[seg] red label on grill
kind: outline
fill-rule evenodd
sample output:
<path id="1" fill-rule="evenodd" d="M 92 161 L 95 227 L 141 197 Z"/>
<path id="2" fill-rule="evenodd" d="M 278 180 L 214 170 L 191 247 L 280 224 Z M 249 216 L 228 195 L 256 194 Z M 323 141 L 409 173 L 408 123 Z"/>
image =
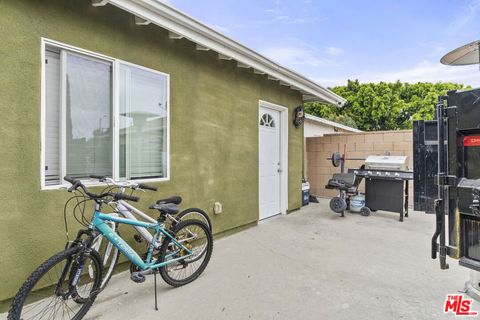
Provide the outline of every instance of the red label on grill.
<path id="1" fill-rule="evenodd" d="M 468 147 L 479 146 L 480 146 L 480 136 L 465 136 L 463 140 L 464 146 Z"/>

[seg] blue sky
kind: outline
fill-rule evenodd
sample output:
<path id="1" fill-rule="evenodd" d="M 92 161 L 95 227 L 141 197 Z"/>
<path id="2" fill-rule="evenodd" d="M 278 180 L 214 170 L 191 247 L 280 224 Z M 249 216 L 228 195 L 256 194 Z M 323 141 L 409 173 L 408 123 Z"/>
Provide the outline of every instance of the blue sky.
<path id="1" fill-rule="evenodd" d="M 171 5 L 226 35 L 285 66 L 297 71 L 325 86 L 346 84 L 347 79 L 358 79 L 363 82 L 394 81 L 398 79 L 406 82 L 429 81 L 451 81 L 480 86 L 480 74 L 478 66 L 460 67 L 447 67 L 439 63 L 441 56 L 454 48 L 480 38 L 480 0 L 401 0 L 338 1 L 330 0 L 243 0 L 202 1 L 194 0 L 168 0 Z"/>

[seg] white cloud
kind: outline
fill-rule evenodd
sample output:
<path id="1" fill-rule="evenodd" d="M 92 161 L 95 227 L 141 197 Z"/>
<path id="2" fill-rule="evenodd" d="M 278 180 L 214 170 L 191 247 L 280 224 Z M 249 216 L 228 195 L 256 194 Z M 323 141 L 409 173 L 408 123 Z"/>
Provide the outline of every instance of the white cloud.
<path id="1" fill-rule="evenodd" d="M 220 31 L 218 32 L 226 34 L 230 33 L 230 29 L 228 29 L 228 28 L 217 25 L 210 25 L 211 28 L 217 30 L 215 31 Z"/>
<path id="2" fill-rule="evenodd" d="M 313 23 L 319 21 L 319 19 L 315 17 L 313 18 L 304 17 L 300 17 L 298 18 L 293 18 L 282 21 L 281 22 L 281 23 L 288 24 L 302 24 Z"/>
<path id="3" fill-rule="evenodd" d="M 331 56 L 337 56 L 343 53 L 343 49 L 335 47 L 327 47 L 325 50 L 326 53 Z"/>
<path id="4" fill-rule="evenodd" d="M 454 35 L 459 33 L 476 17 L 478 9 L 480 9 L 480 0 L 472 0 L 467 7 L 462 10 L 453 20 L 447 27 L 447 34 Z"/>
<path id="5" fill-rule="evenodd" d="M 325 66 L 334 66 L 339 64 L 329 59 L 323 59 L 312 50 L 298 47 L 271 47 L 266 49 L 259 51 L 264 55 L 277 62 L 283 65 L 291 67 L 303 65 L 304 66 L 316 67 Z"/>
<path id="6" fill-rule="evenodd" d="M 287 6 L 280 4 L 280 1 L 275 1 L 274 7 L 268 8 L 264 10 L 267 13 L 268 19 L 259 21 L 256 23 L 261 24 L 271 24 L 275 23 L 288 24 L 302 24 L 315 22 L 319 20 L 318 17 L 302 16 L 291 16 L 292 10 Z"/>
<path id="7" fill-rule="evenodd" d="M 357 79 L 361 82 L 373 82 L 377 83 L 382 81 L 387 82 L 394 82 L 398 80 L 409 83 L 424 82 L 449 82 L 460 83 L 474 87 L 480 87 L 480 74 L 478 65 L 468 66 L 445 66 L 439 63 L 435 63 L 425 60 L 415 66 L 407 69 L 388 72 L 371 72 L 360 74 L 347 75 L 341 78 L 329 78 L 313 77 L 320 84 L 326 86 L 345 85 L 348 79 Z"/>
<path id="8" fill-rule="evenodd" d="M 292 16 L 281 14 L 279 11 L 278 15 L 272 17 L 268 20 L 263 20 L 255 22 L 260 25 L 273 24 L 277 23 L 284 24 L 294 25 L 295 24 L 304 24 L 311 23 L 319 21 L 320 20 L 316 17 L 290 17 Z M 272 9 L 267 9 L 266 12 L 271 13 L 277 13 Z"/>
<path id="9" fill-rule="evenodd" d="M 424 59 L 430 59 L 439 60 L 441 56 L 442 56 L 447 52 L 447 48 L 445 48 L 445 47 L 432 42 L 419 42 L 421 43 L 417 43 L 417 45 L 424 55 L 423 56 Z"/>

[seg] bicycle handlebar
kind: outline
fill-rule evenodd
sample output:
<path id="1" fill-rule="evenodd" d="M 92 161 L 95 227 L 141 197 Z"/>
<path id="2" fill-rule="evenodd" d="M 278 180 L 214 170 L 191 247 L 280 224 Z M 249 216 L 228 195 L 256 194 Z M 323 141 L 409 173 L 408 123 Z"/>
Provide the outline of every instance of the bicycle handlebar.
<path id="1" fill-rule="evenodd" d="M 88 176 L 93 179 L 97 179 L 101 181 L 105 181 L 107 177 L 108 176 L 93 175 Z"/>
<path id="2" fill-rule="evenodd" d="M 68 187 L 68 192 L 72 192 L 79 188 L 80 187 L 86 195 L 93 199 L 97 200 L 108 196 L 112 196 L 115 200 L 124 200 L 137 202 L 141 199 L 139 197 L 127 195 L 122 193 L 116 193 L 108 192 L 100 194 L 95 194 L 90 192 L 86 186 L 79 180 L 69 176 L 64 176 L 64 180 L 72 184 L 72 185 L 69 189 Z"/>
<path id="3" fill-rule="evenodd" d="M 129 181 L 127 181 L 119 183 L 112 179 L 112 178 L 105 176 L 94 175 L 90 175 L 89 177 L 94 179 L 98 179 L 100 182 L 104 182 L 108 184 L 113 185 L 117 187 L 124 188 L 138 189 L 156 191 L 158 190 L 158 188 L 154 186 L 143 183 L 137 183 L 139 184 Z"/>
<path id="4" fill-rule="evenodd" d="M 65 176 L 64 179 L 66 181 L 72 184 L 73 185 L 77 183 L 78 182 L 80 181 L 74 178 L 69 176 Z"/>
<path id="5" fill-rule="evenodd" d="M 146 190 L 157 191 L 158 189 L 157 187 L 149 185 L 142 183 L 141 183 L 137 185 L 138 188 Z"/>
<path id="6" fill-rule="evenodd" d="M 133 196 L 121 193 L 115 193 L 114 195 L 114 199 L 117 200 L 124 200 L 137 202 L 141 199 L 139 197 L 135 196 Z"/>

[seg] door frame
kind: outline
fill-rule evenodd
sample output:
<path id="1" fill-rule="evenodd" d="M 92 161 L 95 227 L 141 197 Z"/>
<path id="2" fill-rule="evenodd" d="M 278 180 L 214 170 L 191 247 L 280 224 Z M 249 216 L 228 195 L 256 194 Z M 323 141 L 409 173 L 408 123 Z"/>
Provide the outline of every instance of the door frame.
<path id="1" fill-rule="evenodd" d="M 258 114 L 260 114 L 261 107 L 274 110 L 280 112 L 280 124 L 279 128 L 280 132 L 280 156 L 281 168 L 282 170 L 280 174 L 280 214 L 286 214 L 288 209 L 288 138 L 288 108 L 283 106 L 262 100 L 259 100 Z M 258 140 L 258 161 L 260 161 L 260 132 L 259 119 L 257 116 Z M 260 215 L 260 166 L 259 164 L 258 175 L 258 188 L 259 186 L 258 197 L 259 201 L 258 206 L 259 217 Z"/>

